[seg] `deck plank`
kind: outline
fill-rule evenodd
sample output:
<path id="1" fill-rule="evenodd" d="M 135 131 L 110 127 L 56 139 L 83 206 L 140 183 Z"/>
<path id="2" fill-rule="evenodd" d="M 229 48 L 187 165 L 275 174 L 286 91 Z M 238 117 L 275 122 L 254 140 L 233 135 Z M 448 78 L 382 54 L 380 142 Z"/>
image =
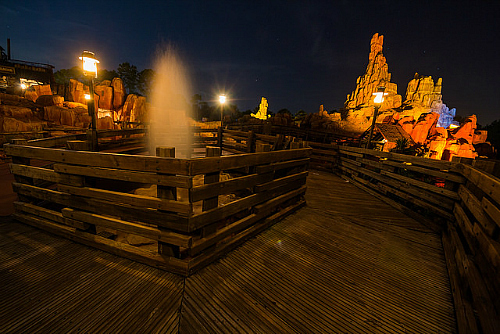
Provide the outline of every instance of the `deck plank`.
<path id="1" fill-rule="evenodd" d="M 306 206 L 244 244 L 223 258 L 187 278 L 178 276 L 69 241 L 5 218 L 0 220 L 0 333 L 34 332 L 60 332 L 217 333 L 255 332 L 264 333 L 317 333 L 340 332 L 363 333 L 417 333 L 456 332 L 455 318 L 446 265 L 440 237 L 423 225 L 338 177 L 324 172 L 311 171 L 307 183 Z"/>

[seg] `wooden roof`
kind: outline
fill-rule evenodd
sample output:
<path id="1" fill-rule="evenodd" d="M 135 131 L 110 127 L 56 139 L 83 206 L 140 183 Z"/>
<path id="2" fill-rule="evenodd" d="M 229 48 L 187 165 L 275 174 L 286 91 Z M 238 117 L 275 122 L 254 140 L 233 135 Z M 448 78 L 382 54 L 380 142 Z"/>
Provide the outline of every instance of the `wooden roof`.
<path id="1" fill-rule="evenodd" d="M 406 138 L 410 143 L 410 144 L 414 144 L 414 142 L 410 135 L 398 124 L 392 124 L 376 123 L 375 127 L 385 139 L 389 142 L 395 142 L 400 139 Z"/>

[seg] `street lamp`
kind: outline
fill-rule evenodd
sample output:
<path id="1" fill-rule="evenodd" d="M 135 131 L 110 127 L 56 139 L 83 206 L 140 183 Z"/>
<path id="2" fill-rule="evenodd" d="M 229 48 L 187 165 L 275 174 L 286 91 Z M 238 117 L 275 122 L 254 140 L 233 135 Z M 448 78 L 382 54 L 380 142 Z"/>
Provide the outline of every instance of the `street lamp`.
<path id="1" fill-rule="evenodd" d="M 223 118 L 224 104 L 226 101 L 226 96 L 224 95 L 220 95 L 219 97 L 219 101 L 221 105 L 221 129 L 223 126 Z"/>
<path id="2" fill-rule="evenodd" d="M 380 108 L 384 100 L 384 96 L 388 94 L 386 93 L 385 92 L 385 87 L 383 86 L 379 86 L 376 92 L 372 94 L 375 95 L 374 102 L 375 106 L 374 107 L 374 111 L 371 128 L 370 129 L 368 140 L 366 145 L 365 148 L 369 148 L 370 146 L 374 128 L 379 108 Z"/>
<path id="3" fill-rule="evenodd" d="M 91 136 L 90 140 L 91 144 L 91 151 L 97 151 L 98 147 L 96 125 L 96 117 L 94 95 L 94 78 L 97 78 L 97 65 L 99 62 L 95 57 L 95 53 L 88 51 L 84 51 L 79 59 L 82 60 L 82 64 L 83 74 L 89 77 L 89 98 L 87 100 L 88 112 L 91 117 Z"/>

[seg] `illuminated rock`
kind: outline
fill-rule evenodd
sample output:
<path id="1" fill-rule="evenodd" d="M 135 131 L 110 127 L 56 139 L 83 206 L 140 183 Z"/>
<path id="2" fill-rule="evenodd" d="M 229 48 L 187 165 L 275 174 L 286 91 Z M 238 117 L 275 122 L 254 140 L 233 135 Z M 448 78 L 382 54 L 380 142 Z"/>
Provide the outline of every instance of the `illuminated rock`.
<path id="1" fill-rule="evenodd" d="M 94 86 L 94 93 L 99 96 L 98 101 L 96 104 L 99 108 L 105 109 L 109 110 L 114 109 L 113 104 L 113 87 L 111 87 L 111 81 L 107 80 L 105 80 L 100 83 Z"/>
<path id="2" fill-rule="evenodd" d="M 85 94 L 89 94 L 88 86 L 86 86 L 82 83 L 74 79 L 70 79 L 69 86 L 69 100 L 73 102 L 77 102 L 79 103 L 86 104 Z"/>
<path id="3" fill-rule="evenodd" d="M 126 99 L 125 104 L 124 102 L 120 115 L 119 113 L 119 118 L 122 122 L 126 121 L 130 121 L 130 115 L 138 96 L 134 94 L 129 94 Z"/>
<path id="4" fill-rule="evenodd" d="M 267 115 L 268 103 L 266 98 L 264 97 L 262 97 L 258 112 L 256 114 L 252 113 L 251 114 L 252 117 L 259 119 L 265 120 L 269 118 L 270 116 L 271 115 Z"/>
<path id="5" fill-rule="evenodd" d="M 63 107 L 64 98 L 62 96 L 56 95 L 40 95 L 36 100 L 37 104 L 45 107 L 46 106 L 50 106 L 54 105 Z"/>
<path id="6" fill-rule="evenodd" d="M 111 83 L 111 87 L 113 88 L 113 108 L 109 108 L 112 109 L 117 110 L 124 104 L 126 95 L 126 91 L 123 82 L 120 78 L 116 77 L 115 79 L 114 77 Z"/>
<path id="7" fill-rule="evenodd" d="M 369 61 L 364 75 L 358 77 L 355 90 L 351 94 L 347 95 L 347 98 L 344 104 L 344 108 L 356 113 L 360 109 L 374 106 L 373 99 L 373 93 L 376 92 L 378 87 L 382 86 L 386 87 L 385 92 L 388 93 L 380 109 L 380 111 L 401 106 L 402 100 L 402 96 L 397 94 L 397 85 L 391 82 L 391 75 L 388 70 L 388 65 L 382 52 L 383 46 L 383 36 L 377 33 L 372 36 L 370 47 Z M 361 113 L 365 116 L 371 117 L 374 109 L 368 108 L 370 110 L 362 110 Z"/>
<path id="8" fill-rule="evenodd" d="M 132 109 L 130 113 L 130 121 L 133 122 L 143 122 L 145 121 L 147 116 L 147 112 L 146 97 L 142 96 L 137 96 L 133 105 Z"/>
<path id="9" fill-rule="evenodd" d="M 48 85 L 34 85 L 32 86 L 34 89 L 37 95 L 37 96 L 48 95 L 52 95 L 52 91 L 50 85 L 46 84 Z"/>
<path id="10" fill-rule="evenodd" d="M 0 114 L 1 116 L 12 117 L 18 119 L 33 119 L 34 115 L 33 111 L 29 108 L 11 105 L 0 105 Z"/>
<path id="11" fill-rule="evenodd" d="M 439 116 L 439 114 L 431 112 L 432 113 L 422 114 L 416 123 L 410 135 L 415 142 L 423 145 L 426 141 L 430 131 L 436 126 Z"/>
<path id="12" fill-rule="evenodd" d="M 6 117 L 0 116 L 0 128 L 2 132 L 26 132 L 43 131 L 43 126 L 47 123 L 40 121 L 36 121 L 28 120 L 24 121 L 14 118 L 10 117 Z"/>
<path id="13" fill-rule="evenodd" d="M 431 76 L 423 76 L 415 73 L 414 77 L 408 84 L 405 99 L 402 105 L 404 115 L 412 115 L 415 119 L 419 118 L 421 114 L 431 112 L 439 113 L 439 118 L 437 123 L 437 127 L 441 127 L 448 128 L 452 124 L 458 125 L 458 122 L 453 121 L 456 111 L 454 108 L 450 110 L 442 101 L 442 78 L 439 78 L 435 84 Z"/>

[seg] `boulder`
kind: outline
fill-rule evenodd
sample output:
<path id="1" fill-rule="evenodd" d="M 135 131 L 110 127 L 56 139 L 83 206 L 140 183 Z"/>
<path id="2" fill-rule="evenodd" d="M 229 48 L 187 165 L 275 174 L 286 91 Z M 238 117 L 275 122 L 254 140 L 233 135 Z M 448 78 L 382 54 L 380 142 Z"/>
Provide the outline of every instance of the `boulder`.
<path id="1" fill-rule="evenodd" d="M 3 115 L 7 117 L 10 117 L 18 119 L 33 119 L 34 115 L 33 111 L 29 108 L 10 105 L 0 105 L 0 115 Z"/>
<path id="2" fill-rule="evenodd" d="M 37 96 L 48 95 L 52 95 L 52 91 L 50 85 L 46 84 L 47 85 L 34 85 L 32 86 L 34 89 L 37 95 Z"/>
<path id="3" fill-rule="evenodd" d="M 426 142 L 429 132 L 436 126 L 439 116 L 440 115 L 436 113 L 431 112 L 426 114 L 422 114 L 421 116 L 415 125 L 411 133 L 411 136 L 415 143 L 423 144 Z"/>
<path id="4" fill-rule="evenodd" d="M 24 92 L 24 97 L 29 100 L 33 102 L 37 102 L 36 101 L 38 97 L 37 92 L 36 94 L 35 90 L 29 90 L 29 89 Z"/>
<path id="5" fill-rule="evenodd" d="M 90 92 L 89 91 L 88 86 L 86 86 L 82 83 L 74 79 L 70 79 L 69 85 L 68 90 L 69 88 L 69 94 L 68 94 L 70 102 L 71 101 L 86 104 L 85 94 Z"/>
<path id="6" fill-rule="evenodd" d="M 146 121 L 147 113 L 146 97 L 142 96 L 138 96 L 135 100 L 133 107 L 130 113 L 130 121 L 133 122 L 142 122 Z"/>
<path id="7" fill-rule="evenodd" d="M 113 88 L 113 99 L 112 97 L 113 104 L 113 108 L 111 109 L 118 110 L 124 103 L 126 95 L 126 91 L 123 82 L 120 78 L 116 77 L 115 79 L 114 77 L 111 83 L 111 87 Z"/>
<path id="8" fill-rule="evenodd" d="M 99 97 L 98 101 L 96 104 L 98 107 L 104 109 L 109 110 L 113 109 L 113 88 L 109 85 L 111 85 L 111 81 L 107 80 L 103 81 L 97 85 L 95 85 L 94 90 L 95 94 Z"/>
<path id="9" fill-rule="evenodd" d="M 11 117 L 0 117 L 1 119 L 0 124 L 2 125 L 1 130 L 3 132 L 27 132 L 42 131 L 43 127 L 46 123 L 44 122 L 27 120 L 26 122 L 21 120 L 16 119 Z"/>
<path id="10" fill-rule="evenodd" d="M 64 99 L 62 96 L 56 95 L 41 95 L 36 99 L 36 103 L 42 106 L 50 106 L 54 105 L 62 107 L 63 105 Z"/>

